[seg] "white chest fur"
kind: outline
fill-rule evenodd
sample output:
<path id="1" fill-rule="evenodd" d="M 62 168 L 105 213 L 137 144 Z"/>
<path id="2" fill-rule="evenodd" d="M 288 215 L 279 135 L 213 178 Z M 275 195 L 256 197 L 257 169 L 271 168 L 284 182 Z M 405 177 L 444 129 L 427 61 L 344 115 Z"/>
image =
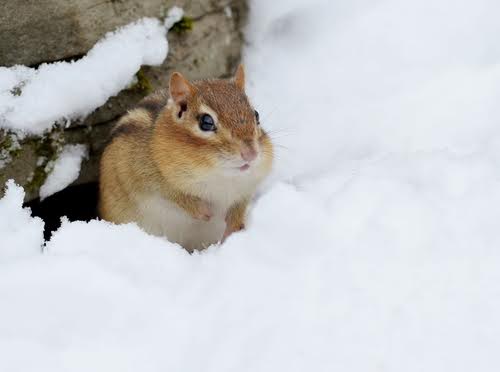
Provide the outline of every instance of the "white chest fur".
<path id="1" fill-rule="evenodd" d="M 189 250 L 198 249 L 206 247 L 219 241 L 223 234 L 225 227 L 225 212 L 218 208 L 213 210 L 214 214 L 210 221 L 205 221 L 194 219 L 174 203 L 164 198 L 159 194 L 140 197 L 138 208 L 140 216 L 137 222 L 146 232 L 159 236 L 165 236 L 170 241 L 178 243 Z"/>
<path id="2" fill-rule="evenodd" d="M 137 222 L 148 233 L 159 236 L 166 236 L 169 241 L 178 243 L 188 250 L 204 248 L 221 240 L 226 226 L 225 219 L 227 211 L 233 203 L 246 197 L 252 196 L 256 186 L 255 177 L 248 171 L 248 175 L 244 174 L 239 177 L 226 177 L 219 175 L 205 180 L 199 187 L 197 194 L 211 203 L 213 217 L 208 221 L 198 220 L 191 217 L 173 202 L 165 198 L 159 193 L 140 196 L 137 200 L 137 207 L 139 214 Z"/>

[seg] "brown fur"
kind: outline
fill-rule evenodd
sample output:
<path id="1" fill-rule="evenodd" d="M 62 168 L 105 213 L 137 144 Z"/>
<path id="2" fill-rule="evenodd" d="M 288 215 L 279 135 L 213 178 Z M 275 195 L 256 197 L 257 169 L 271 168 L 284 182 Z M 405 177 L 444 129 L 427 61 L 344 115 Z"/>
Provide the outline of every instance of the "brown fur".
<path id="1" fill-rule="evenodd" d="M 239 68 L 234 80 L 208 80 L 188 82 L 178 72 L 171 75 L 170 92 L 163 90 L 148 96 L 120 120 L 112 133 L 112 140 L 105 150 L 101 161 L 100 198 L 100 214 L 102 218 L 117 223 L 136 222 L 148 231 L 160 235 L 164 234 L 150 227 L 152 219 L 148 214 L 151 209 L 146 202 L 149 196 L 157 195 L 161 203 L 166 202 L 166 209 L 179 208 L 180 214 L 185 213 L 187 226 L 192 222 L 197 228 L 192 230 L 193 240 L 188 237 L 172 238 L 189 250 L 200 249 L 215 242 L 212 238 L 195 238 L 197 233 L 206 227 L 194 221 L 208 221 L 217 217 L 218 210 L 223 208 L 226 229 L 217 241 L 244 227 L 246 210 L 258 184 L 270 172 L 273 156 L 272 145 L 268 136 L 256 122 L 254 111 L 243 90 L 244 80 L 243 68 Z M 240 172 L 237 168 L 242 160 L 240 154 L 247 149 L 256 150 L 260 155 L 256 162 L 251 164 L 251 170 Z M 199 115 L 207 112 L 215 117 L 217 132 L 204 132 L 199 129 Z M 176 217 L 184 218 L 175 211 L 169 211 Z"/>

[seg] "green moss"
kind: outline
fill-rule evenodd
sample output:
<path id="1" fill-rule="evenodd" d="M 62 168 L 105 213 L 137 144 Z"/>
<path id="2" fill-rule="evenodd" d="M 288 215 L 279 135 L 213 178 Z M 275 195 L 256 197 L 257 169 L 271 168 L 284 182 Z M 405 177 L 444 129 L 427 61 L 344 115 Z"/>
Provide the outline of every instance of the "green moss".
<path id="1" fill-rule="evenodd" d="M 26 186 L 26 189 L 31 193 L 37 192 L 41 187 L 44 183 L 48 176 L 48 174 L 43 166 L 37 166 L 31 175 L 28 182 Z"/>
<path id="2" fill-rule="evenodd" d="M 21 147 L 19 143 L 19 139 L 15 133 L 10 133 L 3 130 L 0 134 L 0 168 L 2 168 L 9 163 L 16 157 L 21 153 Z"/>
<path id="3" fill-rule="evenodd" d="M 136 88 L 147 94 L 151 93 L 153 90 L 152 84 L 148 78 L 145 73 L 144 68 L 141 67 L 141 68 L 136 74 L 137 79 Z"/>
<path id="4" fill-rule="evenodd" d="M 147 95 L 153 91 L 153 87 L 150 81 L 145 72 L 145 71 L 144 67 L 141 67 L 139 71 L 136 73 L 135 77 L 135 81 L 128 87 L 127 88 L 128 90 L 132 90 L 140 93 L 145 96 Z"/>
<path id="5" fill-rule="evenodd" d="M 183 34 L 193 29 L 194 22 L 193 18 L 185 16 L 183 16 L 179 21 L 174 24 L 170 30 L 178 34 Z"/>
<path id="6" fill-rule="evenodd" d="M 26 185 L 26 189 L 30 192 L 37 192 L 44 183 L 53 168 L 54 164 L 64 145 L 64 139 L 62 133 L 62 128 L 57 128 L 53 131 L 43 137 L 31 138 L 26 141 L 28 143 L 33 147 L 37 160 L 37 164 Z"/>
<path id="7" fill-rule="evenodd" d="M 2 138 L 0 142 L 0 150 L 4 151 L 9 152 L 12 147 L 13 143 L 12 139 L 10 135 L 6 133 L 5 135 L 6 136 Z"/>
<path id="8" fill-rule="evenodd" d="M 20 96 L 22 92 L 22 87 L 20 86 L 15 86 L 15 87 L 11 89 L 10 93 L 15 96 Z"/>

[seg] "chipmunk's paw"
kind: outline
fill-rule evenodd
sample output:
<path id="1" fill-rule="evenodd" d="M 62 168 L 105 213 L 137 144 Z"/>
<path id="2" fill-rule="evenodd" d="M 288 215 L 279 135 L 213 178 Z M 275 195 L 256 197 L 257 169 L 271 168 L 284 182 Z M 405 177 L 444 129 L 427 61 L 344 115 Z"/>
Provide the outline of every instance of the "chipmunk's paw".
<path id="1" fill-rule="evenodd" d="M 245 226 L 244 224 L 240 224 L 236 226 L 233 226 L 227 225 L 221 241 L 223 243 L 229 235 L 230 236 L 232 233 L 237 232 L 242 230 L 246 227 Z"/>
<path id="2" fill-rule="evenodd" d="M 203 201 L 200 201 L 197 206 L 193 214 L 192 215 L 193 218 L 202 220 L 207 221 L 209 221 L 213 215 L 212 209 L 211 205 L 207 202 Z"/>

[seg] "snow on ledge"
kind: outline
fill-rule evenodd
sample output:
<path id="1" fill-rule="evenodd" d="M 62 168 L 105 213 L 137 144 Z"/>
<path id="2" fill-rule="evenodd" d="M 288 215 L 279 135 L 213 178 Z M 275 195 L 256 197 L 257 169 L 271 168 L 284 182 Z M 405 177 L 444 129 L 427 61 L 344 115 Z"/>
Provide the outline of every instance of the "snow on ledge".
<path id="1" fill-rule="evenodd" d="M 167 29 L 182 17 L 182 9 L 173 7 L 164 22 L 151 18 L 145 18 L 109 33 L 92 48 L 84 58 L 74 62 L 59 62 L 43 64 L 36 69 L 24 66 L 0 67 L 0 126 L 17 132 L 39 135 L 51 128 L 55 122 L 85 117 L 131 83 L 135 74 L 142 65 L 160 65 L 165 59 L 168 52 Z"/>
<path id="2" fill-rule="evenodd" d="M 44 183 L 39 190 L 40 198 L 42 200 L 55 193 L 64 189 L 77 179 L 80 171 L 80 168 L 83 158 L 87 156 L 87 150 L 86 145 L 67 145 L 65 146 L 55 162 L 54 166 Z"/>

